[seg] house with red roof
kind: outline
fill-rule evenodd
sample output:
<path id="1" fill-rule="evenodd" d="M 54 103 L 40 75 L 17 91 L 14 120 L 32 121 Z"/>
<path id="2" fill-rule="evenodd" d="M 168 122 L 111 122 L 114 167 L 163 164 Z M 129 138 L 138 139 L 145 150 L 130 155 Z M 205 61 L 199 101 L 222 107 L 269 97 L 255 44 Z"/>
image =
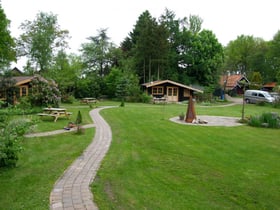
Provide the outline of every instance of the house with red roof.
<path id="1" fill-rule="evenodd" d="M 269 91 L 269 92 L 273 91 L 273 90 L 277 85 L 277 83 L 275 82 L 270 82 L 265 84 L 264 84 L 262 88 L 262 90 Z"/>
<path id="2" fill-rule="evenodd" d="M 244 86 L 249 86 L 250 82 L 249 81 L 246 77 L 245 75 L 237 74 L 235 75 L 224 75 L 220 77 L 220 84 L 222 88 L 223 89 L 227 92 L 231 93 L 242 94 L 244 93 L 243 86 L 242 88 L 242 83 L 246 85 Z"/>

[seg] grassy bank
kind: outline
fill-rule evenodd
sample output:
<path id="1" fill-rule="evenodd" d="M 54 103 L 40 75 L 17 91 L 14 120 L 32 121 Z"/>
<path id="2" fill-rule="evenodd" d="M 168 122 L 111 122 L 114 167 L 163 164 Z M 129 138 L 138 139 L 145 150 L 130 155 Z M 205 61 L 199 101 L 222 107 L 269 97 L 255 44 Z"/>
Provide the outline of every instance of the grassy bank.
<path id="1" fill-rule="evenodd" d="M 158 105 L 154 106 L 142 105 L 138 106 L 134 104 L 123 108 L 109 109 L 102 112 L 112 128 L 113 134 L 113 141 L 109 152 L 105 159 L 92 187 L 96 201 L 101 209 L 275 209 L 279 208 L 280 167 L 278 163 L 280 151 L 279 130 L 254 128 L 245 125 L 237 127 L 207 127 L 180 125 L 169 121 L 170 117 L 176 116 L 182 111 L 186 110 L 186 106 L 178 105 Z M 241 105 L 229 107 L 213 107 L 209 108 L 197 107 L 197 114 L 203 114 L 233 116 L 241 116 Z M 246 106 L 246 115 L 270 111 L 270 107 Z"/>

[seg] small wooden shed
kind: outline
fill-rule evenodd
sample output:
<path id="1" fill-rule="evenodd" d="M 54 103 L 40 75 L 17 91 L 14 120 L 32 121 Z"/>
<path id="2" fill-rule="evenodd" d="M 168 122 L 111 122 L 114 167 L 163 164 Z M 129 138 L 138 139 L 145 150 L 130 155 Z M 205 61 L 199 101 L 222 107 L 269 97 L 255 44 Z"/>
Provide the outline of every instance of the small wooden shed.
<path id="1" fill-rule="evenodd" d="M 189 100 L 190 96 L 193 95 L 194 92 L 203 93 L 203 91 L 183 84 L 169 80 L 157 80 L 159 81 L 155 81 L 147 83 L 142 84 L 143 87 L 145 92 L 153 97 L 155 101 L 158 100 L 162 100 L 168 102 L 178 102 L 186 100 Z"/>

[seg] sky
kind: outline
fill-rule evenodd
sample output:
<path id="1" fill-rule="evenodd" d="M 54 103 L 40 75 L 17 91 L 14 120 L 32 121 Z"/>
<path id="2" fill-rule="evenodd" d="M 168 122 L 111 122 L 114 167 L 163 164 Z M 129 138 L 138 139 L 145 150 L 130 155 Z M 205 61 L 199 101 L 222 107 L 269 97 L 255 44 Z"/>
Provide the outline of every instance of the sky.
<path id="1" fill-rule="evenodd" d="M 10 26 L 11 35 L 16 38 L 22 33 L 19 29 L 20 24 L 27 20 L 34 21 L 38 12 L 51 12 L 57 16 L 60 28 L 68 30 L 71 37 L 69 41 L 70 52 L 77 53 L 82 43 L 86 43 L 88 37 L 98 35 L 98 29 L 107 29 L 107 34 L 117 46 L 124 40 L 133 29 L 139 17 L 144 11 L 148 10 L 152 16 L 157 19 L 163 14 L 166 8 L 174 12 L 177 18 L 189 17 L 191 15 L 197 15 L 203 20 L 202 29 L 212 30 L 219 42 L 224 46 L 241 35 L 247 35 L 262 38 L 266 41 L 272 40 L 274 36 L 280 28 L 280 23 L 279 0 L 181 0 L 83 0 L 0 0 L 3 9 L 8 19 L 11 21 Z"/>

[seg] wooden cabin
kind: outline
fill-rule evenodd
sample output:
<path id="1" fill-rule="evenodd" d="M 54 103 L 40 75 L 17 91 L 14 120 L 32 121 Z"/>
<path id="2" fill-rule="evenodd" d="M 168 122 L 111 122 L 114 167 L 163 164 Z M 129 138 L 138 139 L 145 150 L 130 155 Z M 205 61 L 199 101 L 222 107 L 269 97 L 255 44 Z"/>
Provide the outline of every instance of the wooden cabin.
<path id="1" fill-rule="evenodd" d="M 190 95 L 192 95 L 193 97 L 194 92 L 203 93 L 203 91 L 180 83 L 169 80 L 157 80 L 159 81 L 155 81 L 147 83 L 142 84 L 143 87 L 145 92 L 153 97 L 154 102 L 158 102 L 162 101 L 169 102 L 179 102 L 184 101 L 189 99 Z"/>
<path id="2" fill-rule="evenodd" d="M 14 76 L 9 79 L 15 81 L 15 86 L 18 87 L 18 94 L 14 95 L 14 103 L 18 101 L 20 97 L 28 96 L 31 86 L 30 84 L 33 78 L 33 76 Z M 0 99 L 5 101 L 6 99 L 6 95 L 5 91 L 1 90 L 0 91 Z"/>

